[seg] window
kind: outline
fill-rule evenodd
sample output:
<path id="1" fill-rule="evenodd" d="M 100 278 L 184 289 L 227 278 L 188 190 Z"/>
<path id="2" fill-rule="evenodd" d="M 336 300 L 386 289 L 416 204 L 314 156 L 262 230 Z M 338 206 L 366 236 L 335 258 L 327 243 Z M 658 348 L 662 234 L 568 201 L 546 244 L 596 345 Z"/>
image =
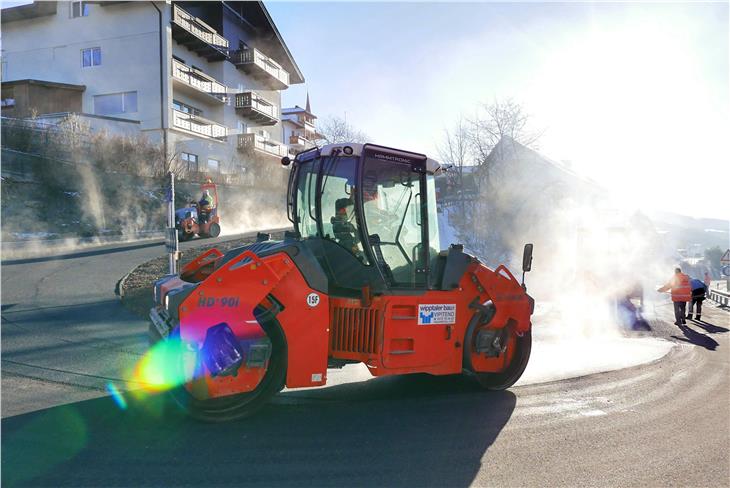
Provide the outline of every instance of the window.
<path id="1" fill-rule="evenodd" d="M 81 49 L 82 57 L 82 67 L 88 67 L 97 66 L 101 65 L 101 47 L 95 47 L 91 48 Z"/>
<path id="2" fill-rule="evenodd" d="M 84 17 L 88 16 L 89 12 L 89 7 L 88 2 L 82 1 L 72 1 L 71 4 L 71 17 L 73 18 Z"/>
<path id="3" fill-rule="evenodd" d="M 9 108 L 15 106 L 15 102 L 14 91 L 13 87 L 9 87 L 2 90 L 2 96 L 0 102 L 0 106 L 4 108 Z"/>
<path id="4" fill-rule="evenodd" d="M 182 152 L 180 156 L 181 160 L 186 163 L 186 168 L 188 172 L 198 172 L 198 155 L 193 154 L 184 152 Z"/>
<path id="5" fill-rule="evenodd" d="M 201 110 L 173 99 L 173 108 L 181 112 L 199 116 L 203 114 Z"/>
<path id="6" fill-rule="evenodd" d="M 216 159 L 210 158 L 208 160 L 208 168 L 210 172 L 216 173 L 220 172 L 220 161 Z"/>
<path id="7" fill-rule="evenodd" d="M 94 96 L 94 113 L 97 115 L 111 115 L 137 112 L 137 92 L 135 91 L 122 93 Z"/>
<path id="8" fill-rule="evenodd" d="M 296 213 L 295 217 L 299 231 L 302 237 L 314 237 L 318 236 L 317 221 L 315 214 L 315 207 L 316 183 L 320 165 L 320 160 L 317 159 L 299 164 L 296 168 L 297 174 L 296 203 Z"/>
<path id="9" fill-rule="evenodd" d="M 422 217 L 420 183 L 419 174 L 414 172 L 411 165 L 369 158 L 364 160 L 362 193 L 364 214 L 369 236 L 377 235 L 379 240 L 371 242 L 376 254 L 382 254 L 384 261 L 381 265 L 391 277 L 394 286 L 420 287 L 425 285 L 425 276 L 422 271 L 427 256 L 422 244 Z"/>
<path id="10" fill-rule="evenodd" d="M 356 191 L 354 184 L 357 166 L 357 157 L 335 157 L 304 162 L 297 166 L 296 183 L 296 194 L 291 196 L 296 199 L 296 217 L 297 227 L 303 237 L 323 237 L 338 244 L 356 257 L 365 265 L 369 264 L 361 243 L 358 222 L 355 216 L 354 200 Z M 321 220 L 323 235 L 319 235 L 318 220 Z M 317 194 L 320 195 L 321 208 L 317 209 Z M 323 164 L 322 176 L 318 182 L 318 174 Z M 322 215 L 314 215 L 318 211 Z"/>

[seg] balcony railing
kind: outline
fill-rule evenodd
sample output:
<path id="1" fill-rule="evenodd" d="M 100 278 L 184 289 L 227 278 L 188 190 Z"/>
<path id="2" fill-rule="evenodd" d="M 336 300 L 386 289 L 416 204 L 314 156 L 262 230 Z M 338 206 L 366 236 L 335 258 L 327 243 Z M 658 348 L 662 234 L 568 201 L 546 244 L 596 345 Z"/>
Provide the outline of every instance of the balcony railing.
<path id="1" fill-rule="evenodd" d="M 173 4 L 172 36 L 179 43 L 186 46 L 193 51 L 201 55 L 211 61 L 215 60 L 217 61 L 226 59 L 229 46 L 228 40 L 222 36 L 200 19 L 190 14 L 178 6 Z"/>
<path id="2" fill-rule="evenodd" d="M 285 70 L 275 61 L 257 49 L 253 48 L 242 49 L 231 54 L 231 60 L 238 68 L 243 70 L 252 76 L 258 79 L 268 87 L 272 89 L 281 90 L 288 88 L 289 84 L 289 73 Z"/>
<path id="3" fill-rule="evenodd" d="M 256 92 L 248 91 L 237 94 L 235 100 L 235 107 L 239 114 L 251 120 L 257 125 L 262 126 L 274 125 L 279 121 L 278 116 L 278 107 L 270 103 L 261 97 Z"/>
<path id="4" fill-rule="evenodd" d="M 220 83 L 216 80 L 208 75 L 198 70 L 173 59 L 172 74 L 174 79 L 178 80 L 195 89 L 199 92 L 215 97 L 218 101 L 223 102 L 226 92 L 226 86 Z"/>
<path id="5" fill-rule="evenodd" d="M 201 136 L 218 139 L 224 138 L 228 136 L 228 129 L 227 127 L 199 116 L 177 110 L 173 110 L 173 126 L 196 134 Z"/>
<path id="6" fill-rule="evenodd" d="M 293 146 L 301 146 L 303 147 L 307 145 L 309 141 L 303 136 L 299 134 L 290 134 L 289 144 Z"/>
<path id="7" fill-rule="evenodd" d="M 289 151 L 287 147 L 279 142 L 266 139 L 258 134 L 249 133 L 247 134 L 240 134 L 238 137 L 238 146 L 239 150 L 253 150 L 264 154 L 265 155 L 280 158 L 288 155 Z"/>

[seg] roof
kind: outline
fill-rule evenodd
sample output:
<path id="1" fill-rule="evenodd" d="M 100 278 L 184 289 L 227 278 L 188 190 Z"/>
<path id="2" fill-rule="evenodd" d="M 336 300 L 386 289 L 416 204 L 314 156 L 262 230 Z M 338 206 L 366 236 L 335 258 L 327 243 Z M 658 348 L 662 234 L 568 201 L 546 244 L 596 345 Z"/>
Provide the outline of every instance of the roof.
<path id="1" fill-rule="evenodd" d="M 2 81 L 2 87 L 10 87 L 20 85 L 35 85 L 53 88 L 58 88 L 77 91 L 85 91 L 86 87 L 85 85 L 79 85 L 33 79 L 20 79 L 22 80 Z"/>
<path id="2" fill-rule="evenodd" d="M 432 174 L 437 174 L 442 171 L 442 167 L 439 162 L 422 154 L 387 147 L 369 143 L 365 144 L 361 143 L 337 143 L 327 144 L 319 148 L 315 148 L 317 152 L 306 151 L 297 155 L 297 160 L 301 162 L 300 155 L 306 161 L 318 156 L 325 157 L 336 155 L 351 155 L 357 157 L 361 156 L 365 148 L 379 151 L 381 154 L 373 154 L 375 158 L 398 163 L 403 162 L 407 163 L 415 157 L 422 162 L 425 157 L 426 169 L 427 173 Z"/>
<path id="3" fill-rule="evenodd" d="M 304 124 L 298 122 L 298 120 L 291 118 L 282 118 L 282 123 L 286 122 L 300 128 L 305 128 Z"/>
<path id="4" fill-rule="evenodd" d="M 291 114 L 304 113 L 311 116 L 311 117 L 316 119 L 317 117 L 312 112 L 305 109 L 296 105 L 294 107 L 284 108 L 282 108 L 282 114 Z"/>
<path id="5" fill-rule="evenodd" d="M 490 162 L 509 160 L 508 159 L 529 161 L 532 163 L 536 163 L 559 172 L 579 183 L 589 185 L 600 191 L 606 190 L 597 182 L 577 173 L 564 165 L 549 158 L 507 136 L 503 136 L 487 157 Z"/>
<path id="6" fill-rule="evenodd" d="M 2 9 L 2 23 L 13 22 L 17 20 L 33 19 L 37 17 L 43 17 L 49 15 L 56 15 L 56 11 L 58 7 L 58 2 L 35 2 L 24 5 L 19 5 L 15 7 L 9 7 Z"/>

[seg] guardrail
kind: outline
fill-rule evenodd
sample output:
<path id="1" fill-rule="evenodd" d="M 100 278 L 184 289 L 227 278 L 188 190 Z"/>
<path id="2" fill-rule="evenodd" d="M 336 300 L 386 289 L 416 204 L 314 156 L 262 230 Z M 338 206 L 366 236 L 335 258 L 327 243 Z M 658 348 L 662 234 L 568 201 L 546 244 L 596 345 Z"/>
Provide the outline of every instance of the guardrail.
<path id="1" fill-rule="evenodd" d="M 717 303 L 722 306 L 730 306 L 730 292 L 724 291 L 717 289 L 709 289 L 709 298 Z"/>

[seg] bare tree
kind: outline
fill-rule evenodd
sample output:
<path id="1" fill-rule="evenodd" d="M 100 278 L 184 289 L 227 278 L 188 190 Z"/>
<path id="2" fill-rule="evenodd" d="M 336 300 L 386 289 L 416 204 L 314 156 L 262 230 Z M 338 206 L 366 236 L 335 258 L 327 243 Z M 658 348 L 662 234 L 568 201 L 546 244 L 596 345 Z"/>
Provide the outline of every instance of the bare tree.
<path id="1" fill-rule="evenodd" d="M 188 172 L 187 162 L 184 162 L 181 158 L 182 151 L 176 148 L 173 152 L 169 153 L 166 158 L 162 153 L 165 151 L 161 151 L 156 166 L 160 169 L 155 172 L 157 177 L 166 178 L 167 174 L 171 172 L 175 174 L 176 178 L 181 178 Z"/>
<path id="2" fill-rule="evenodd" d="M 320 135 L 319 144 L 326 144 L 350 142 L 357 143 L 367 143 L 369 138 L 366 134 L 355 128 L 342 118 L 334 116 L 325 119 L 319 124 L 318 131 Z"/>
<path id="3" fill-rule="evenodd" d="M 499 173 L 505 166 L 496 163 L 502 156 L 496 153 L 512 141 L 534 147 L 543 132 L 531 130 L 529 114 L 520 104 L 511 99 L 496 100 L 481 104 L 477 113 L 471 118 L 460 117 L 451 131 L 446 131 L 439 153 L 443 161 L 454 166 L 452 180 L 455 193 L 460 195 L 459 211 L 450 213 L 450 220 L 468 247 L 486 259 L 503 260 L 507 257 L 507 249 L 501 237 L 510 221 L 509 209 L 504 209 L 495 199 L 500 187 L 491 187 L 491 183 L 500 184 L 504 181 Z M 468 180 L 469 192 L 466 191 L 465 165 L 476 165 Z M 465 198 L 471 192 L 475 198 Z M 473 222 L 481 222 L 482 226 L 475 226 Z"/>
<path id="4" fill-rule="evenodd" d="M 463 212 L 464 204 L 463 198 L 464 180 L 464 167 L 468 165 L 472 160 L 472 153 L 469 128 L 468 122 L 460 117 L 457 123 L 452 130 L 445 129 L 443 142 L 437 147 L 440 160 L 447 165 L 448 169 L 446 173 L 447 183 L 447 194 L 455 197 L 461 192 L 461 196 L 457 198 L 460 207 Z"/>
<path id="5" fill-rule="evenodd" d="M 463 186 L 463 168 L 471 159 L 470 135 L 468 125 L 461 116 L 452 131 L 445 129 L 443 142 L 438 148 L 438 153 L 441 161 L 452 167 L 449 175 L 454 185 Z"/>
<path id="6" fill-rule="evenodd" d="M 509 98 L 504 100 L 496 99 L 489 103 L 483 103 L 475 117 L 470 120 L 471 143 L 477 165 L 486 164 L 488 156 L 501 140 L 508 138 L 528 147 L 534 147 L 545 131 L 536 131 L 529 128 L 529 115 L 523 106 Z"/>

